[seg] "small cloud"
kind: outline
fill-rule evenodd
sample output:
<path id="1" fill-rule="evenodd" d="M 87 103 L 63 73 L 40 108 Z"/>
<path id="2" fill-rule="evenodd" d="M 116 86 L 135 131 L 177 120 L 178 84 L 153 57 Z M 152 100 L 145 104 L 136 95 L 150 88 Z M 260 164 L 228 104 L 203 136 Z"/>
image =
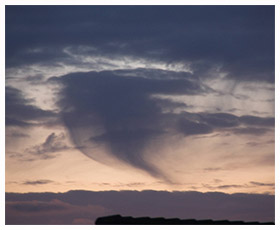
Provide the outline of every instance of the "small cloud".
<path id="1" fill-rule="evenodd" d="M 25 152 L 33 155 L 40 156 L 41 156 L 42 159 L 49 159 L 55 157 L 51 154 L 62 151 L 70 149 L 71 148 L 64 143 L 65 137 L 66 136 L 62 133 L 61 133 L 58 135 L 54 134 L 56 133 L 51 133 L 46 139 L 44 143 L 37 145 L 34 146 L 30 148 L 25 149 Z"/>
<path id="2" fill-rule="evenodd" d="M 42 185 L 52 183 L 54 182 L 51 180 L 34 180 L 32 181 L 28 180 L 23 183 L 21 184 L 26 185 Z"/>
<path id="3" fill-rule="evenodd" d="M 222 186 L 217 186 L 218 189 L 222 189 L 237 188 L 246 188 L 249 186 L 245 185 L 220 185 Z"/>
<path id="4" fill-rule="evenodd" d="M 265 183 L 252 181 L 249 183 L 255 186 L 275 186 L 275 184 L 273 183 Z"/>
<path id="5" fill-rule="evenodd" d="M 207 184 L 202 184 L 203 187 L 213 190 L 219 189 L 223 189 L 238 188 L 247 188 L 250 187 L 246 184 L 240 185 L 233 184 L 229 185 L 228 184 L 216 186 L 214 186 Z"/>

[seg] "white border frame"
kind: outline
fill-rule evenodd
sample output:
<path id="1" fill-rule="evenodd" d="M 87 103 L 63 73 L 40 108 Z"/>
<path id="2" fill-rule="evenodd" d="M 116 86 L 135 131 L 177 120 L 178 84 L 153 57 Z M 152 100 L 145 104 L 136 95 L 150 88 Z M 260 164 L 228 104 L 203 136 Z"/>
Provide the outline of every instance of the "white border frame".
<path id="1" fill-rule="evenodd" d="M 119 229 L 131 229 L 131 226 L 95 226 L 87 225 L 83 226 L 67 225 L 17 225 L 5 225 L 5 144 L 5 74 L 5 6 L 8 5 L 275 5 L 275 20 L 276 24 L 275 31 L 275 68 L 276 72 L 275 77 L 275 137 L 275 166 L 280 165 L 279 148 L 279 142 L 276 141 L 280 136 L 279 124 L 280 100 L 279 91 L 280 87 L 279 74 L 279 66 L 277 66 L 279 59 L 279 38 L 279 19 L 280 7 L 279 1 L 275 0 L 194 0 L 187 0 L 189 1 L 177 0 L 170 1 L 162 0 L 134 0 L 133 2 L 124 0 L 97 0 L 99 1 L 81 0 L 78 1 L 70 0 L 3 0 L 0 3 L 0 50 L 2 50 L 0 58 L 0 103 L 1 107 L 0 120 L 0 144 L 1 148 L 0 155 L 0 175 L 1 181 L 0 186 L 1 190 L 0 195 L 0 228 L 5 230 L 16 229 L 47 229 L 45 230 L 54 229 L 106 229 L 110 228 Z M 275 167 L 275 226 L 226 226 L 226 229 L 250 229 L 254 230 L 263 229 L 279 229 L 280 222 L 279 197 L 279 186 L 276 182 L 280 180 L 279 173 L 279 167 Z M 170 228 L 177 229 L 224 229 L 225 226 L 210 225 L 204 226 L 152 226 L 146 225 L 148 226 L 133 226 L 133 229 L 155 229 L 160 228 L 165 230 Z"/>

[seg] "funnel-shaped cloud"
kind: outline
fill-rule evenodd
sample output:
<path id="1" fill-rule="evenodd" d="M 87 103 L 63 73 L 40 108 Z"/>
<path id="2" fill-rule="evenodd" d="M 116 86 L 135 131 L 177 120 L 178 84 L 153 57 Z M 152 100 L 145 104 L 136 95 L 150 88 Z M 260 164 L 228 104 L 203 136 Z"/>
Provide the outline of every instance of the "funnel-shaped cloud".
<path id="1" fill-rule="evenodd" d="M 59 103 L 62 110 L 62 116 L 66 126 L 70 132 L 71 137 L 76 146 L 84 153 L 88 156 L 96 160 L 107 163 L 108 159 L 102 154 L 100 156 L 95 147 L 103 146 L 112 156 L 133 166 L 144 170 L 155 176 L 162 174 L 148 162 L 145 155 L 146 147 L 156 139 L 162 137 L 167 134 L 169 129 L 174 121 L 172 114 L 163 113 L 163 109 L 172 109 L 186 105 L 166 99 L 162 99 L 152 96 L 158 94 L 176 95 L 179 94 L 195 94 L 202 91 L 200 85 L 190 80 L 187 75 L 185 78 L 165 78 L 167 79 L 147 78 L 145 72 L 143 77 L 138 76 L 130 77 L 120 76 L 120 72 L 115 72 L 105 71 L 99 73 L 95 72 L 70 74 L 65 76 L 60 79 L 64 85 Z"/>
<path id="2" fill-rule="evenodd" d="M 68 129 L 73 142 L 83 153 L 93 159 L 107 164 L 115 162 L 116 159 L 147 172 L 153 176 L 167 179 L 165 175 L 149 161 L 150 154 L 158 154 L 148 149 L 155 143 L 159 141 L 164 144 L 164 139 L 173 135 L 186 136 L 212 133 L 216 130 L 226 129 L 233 132 L 239 126 L 255 129 L 266 126 L 270 127 L 274 120 L 273 118 L 261 118 L 250 116 L 239 117 L 232 114 L 222 113 L 186 113 L 187 105 L 182 102 L 173 101 L 165 96 L 174 95 L 186 95 L 203 94 L 211 91 L 191 75 L 187 73 L 166 72 L 154 70 L 123 70 L 121 71 L 113 71 L 74 73 L 50 80 L 59 81 L 63 86 L 60 93 L 59 105 L 64 123 Z M 183 108 L 184 112 L 174 111 Z M 157 95 L 165 95 L 164 99 Z"/>

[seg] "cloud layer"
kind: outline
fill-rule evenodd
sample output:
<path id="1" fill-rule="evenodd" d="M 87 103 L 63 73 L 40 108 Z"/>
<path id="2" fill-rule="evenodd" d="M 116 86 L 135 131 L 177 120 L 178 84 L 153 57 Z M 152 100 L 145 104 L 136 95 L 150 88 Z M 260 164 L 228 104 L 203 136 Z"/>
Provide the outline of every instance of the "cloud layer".
<path id="1" fill-rule="evenodd" d="M 274 221 L 274 205 L 275 199 L 273 195 L 250 194 L 229 194 L 214 192 L 210 193 L 188 192 L 141 191 L 143 192 L 129 191 L 113 191 L 101 192 L 79 191 L 70 191 L 66 193 L 28 193 L 24 194 L 10 193 L 6 193 L 6 224 L 93 224 L 97 217 L 115 214 L 127 215 L 136 217 L 143 216 L 172 218 L 199 219 L 207 219 L 220 220 L 225 219 L 232 220 L 255 221 Z"/>
<path id="2" fill-rule="evenodd" d="M 187 66 L 191 62 L 191 68 L 195 71 L 204 71 L 216 67 L 222 68 L 222 71 L 227 73 L 230 78 L 240 81 L 248 81 L 252 80 L 274 82 L 274 6 L 42 6 L 6 6 L 6 67 L 13 67 L 37 64 L 56 66 L 67 64 L 74 65 L 86 65 L 90 63 L 85 58 L 75 59 L 71 53 L 83 57 L 93 58 L 97 57 L 114 58 L 132 57 L 143 58 L 151 62 L 162 61 L 169 64 L 182 63 Z M 15 39 L 20 32 L 21 39 Z"/>

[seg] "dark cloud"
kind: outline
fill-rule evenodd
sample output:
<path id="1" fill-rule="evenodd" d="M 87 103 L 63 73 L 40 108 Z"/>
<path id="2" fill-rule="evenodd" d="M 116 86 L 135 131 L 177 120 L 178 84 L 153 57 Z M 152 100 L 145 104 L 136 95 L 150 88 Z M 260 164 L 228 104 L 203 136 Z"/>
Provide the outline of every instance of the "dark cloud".
<path id="1" fill-rule="evenodd" d="M 223 128 L 228 127 L 234 127 L 239 125 L 239 118 L 236 116 L 231 114 L 225 113 L 223 113 L 203 114 L 204 113 L 200 114 L 201 118 L 209 125 L 213 126 L 214 127 L 219 127 Z"/>
<path id="2" fill-rule="evenodd" d="M 157 138 L 164 135 L 168 132 L 168 124 L 176 122 L 176 118 L 170 113 L 163 113 L 163 110 L 172 110 L 175 108 L 183 106 L 183 103 L 178 103 L 171 100 L 157 98 L 152 96 L 157 94 L 174 95 L 195 94 L 203 92 L 199 84 L 187 78 L 174 79 L 170 78 L 164 79 L 160 79 L 148 78 L 149 74 L 144 77 L 131 77 L 121 76 L 119 72 L 105 71 L 103 72 L 73 73 L 57 79 L 51 79 L 50 81 L 59 80 L 64 86 L 60 95 L 61 98 L 58 104 L 61 108 L 63 120 L 70 133 L 72 140 L 77 147 L 82 146 L 91 146 L 91 148 L 80 148 L 80 150 L 90 157 L 96 160 L 105 161 L 105 157 L 99 157 L 93 152 L 92 147 L 106 144 L 113 156 L 138 168 L 143 169 L 155 176 L 160 176 L 161 174 L 145 160 L 143 154 L 147 145 Z M 209 132 L 203 125 L 199 126 L 192 122 L 182 121 L 185 124 L 183 128 L 187 134 L 186 128 L 190 129 L 189 134 L 195 134 Z M 176 73 L 171 73 L 176 77 Z M 126 71 L 129 73 L 134 71 Z"/>
<path id="3" fill-rule="evenodd" d="M 251 116 L 242 116 L 239 118 L 241 122 L 247 125 L 265 126 L 269 126 L 274 127 L 275 125 L 275 119 L 273 118 L 266 118 Z"/>
<path id="4" fill-rule="evenodd" d="M 240 126 L 244 126 L 245 127 L 239 129 L 239 130 L 243 130 L 244 128 L 244 133 L 246 132 L 245 130 L 247 130 L 249 134 L 251 130 L 259 130 L 261 133 L 260 129 L 264 131 L 274 127 L 275 125 L 275 118 L 273 117 L 267 117 L 245 116 L 240 116 L 240 117 L 233 114 L 227 113 L 194 113 L 182 112 L 181 115 L 185 118 L 191 119 L 201 123 L 206 124 L 211 127 L 219 129 L 222 128 L 232 128 Z M 255 132 L 258 133 L 257 131 Z"/>
<path id="5" fill-rule="evenodd" d="M 253 116 L 244 116 L 240 117 L 227 113 L 204 113 L 174 112 L 178 109 L 188 109 L 187 105 L 166 98 L 166 96 L 181 95 L 201 95 L 208 92 L 208 88 L 203 87 L 199 80 L 195 79 L 187 74 L 183 78 L 182 73 L 159 71 L 153 70 L 150 77 L 151 70 L 142 70 L 139 77 L 139 69 L 132 70 L 74 73 L 56 78 L 52 78 L 48 81 L 62 84 L 58 102 L 62 118 L 66 127 L 75 146 L 92 159 L 108 164 L 110 162 L 109 158 L 115 158 L 148 172 L 153 176 L 168 178 L 148 161 L 150 154 L 148 147 L 157 141 L 174 135 L 185 136 L 208 134 L 218 130 L 225 130 L 237 134 L 259 135 L 269 131 L 275 118 L 261 118 Z M 109 157 L 94 150 L 101 147 L 109 153 Z M 164 99 L 157 95 L 164 95 Z"/>
<path id="6" fill-rule="evenodd" d="M 67 47 L 72 47 L 71 52 L 84 55 L 114 57 L 128 56 L 144 58 L 151 61 L 163 61 L 170 64 L 177 62 L 186 63 L 191 62 L 195 72 L 207 77 L 213 66 L 222 66 L 222 70 L 229 73 L 228 76 L 234 79 L 252 81 L 252 80 L 274 82 L 274 29 L 275 25 L 274 6 L 6 6 L 6 66 L 11 67 L 33 63 L 57 65 L 61 63 L 77 64 L 70 54 L 62 51 Z M 84 63 L 80 59 L 79 64 Z M 20 35 L 21 39 L 17 39 Z"/>
<path id="7" fill-rule="evenodd" d="M 62 133 L 58 135 L 54 133 L 52 133 L 46 138 L 45 142 L 39 145 L 36 145 L 29 148 L 25 149 L 25 152 L 41 158 L 43 159 L 47 159 L 52 158 L 54 157 L 53 153 L 68 150 L 71 148 L 65 144 L 65 135 Z"/>
<path id="8" fill-rule="evenodd" d="M 23 93 L 18 89 L 11 87 L 7 86 L 5 89 L 5 108 L 6 122 L 6 126 L 30 127 L 41 124 L 46 123 L 57 117 L 56 113 L 52 111 L 48 110 L 44 110 L 36 106 L 32 105 L 32 99 L 26 99 Z"/>
<path id="9" fill-rule="evenodd" d="M 28 180 L 24 182 L 23 181 L 23 185 L 42 185 L 52 183 L 54 182 L 51 180 L 45 180 L 41 179 L 43 180 L 36 180 L 32 181 Z"/>
<path id="10" fill-rule="evenodd" d="M 144 216 L 157 217 L 161 216 L 167 218 L 208 219 L 221 220 L 221 219 L 251 221 L 274 221 L 274 215 L 275 199 L 274 195 L 254 194 L 228 194 L 216 192 L 201 193 L 199 192 L 172 192 L 147 190 L 142 192 L 132 191 L 108 191 L 102 192 L 80 191 L 71 191 L 64 193 L 27 193 L 23 194 L 11 193 L 6 193 L 6 224 L 52 224 L 60 222 L 60 224 L 72 224 L 74 219 L 81 218 L 88 219 L 94 221 L 97 217 L 115 214 L 120 214 L 126 216 Z"/>
<path id="11" fill-rule="evenodd" d="M 213 131 L 212 127 L 207 124 L 196 122 L 191 121 L 186 119 L 179 119 L 178 124 L 176 125 L 178 125 L 177 129 L 185 135 L 188 136 L 188 135 L 205 134 L 212 133 Z"/>
<path id="12" fill-rule="evenodd" d="M 217 186 L 216 189 L 223 189 L 238 188 L 247 188 L 247 186 L 245 185 L 219 185 L 221 186 Z"/>

